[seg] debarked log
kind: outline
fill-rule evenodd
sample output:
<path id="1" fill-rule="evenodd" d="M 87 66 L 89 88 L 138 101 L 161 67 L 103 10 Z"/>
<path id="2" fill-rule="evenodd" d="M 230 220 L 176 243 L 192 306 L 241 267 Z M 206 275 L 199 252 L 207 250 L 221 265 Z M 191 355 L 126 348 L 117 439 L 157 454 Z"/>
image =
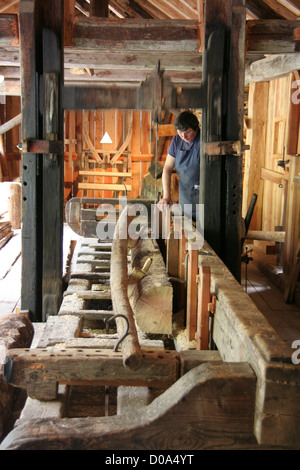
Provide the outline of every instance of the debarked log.
<path id="1" fill-rule="evenodd" d="M 129 300 L 132 307 L 137 325 L 144 333 L 161 334 L 172 334 L 172 313 L 173 291 L 172 285 L 168 280 L 168 276 L 163 258 L 157 243 L 155 239 L 146 239 L 140 238 L 131 250 L 133 275 L 143 271 L 148 262 L 148 270 L 141 276 L 136 276 L 136 284 L 131 289 Z"/>

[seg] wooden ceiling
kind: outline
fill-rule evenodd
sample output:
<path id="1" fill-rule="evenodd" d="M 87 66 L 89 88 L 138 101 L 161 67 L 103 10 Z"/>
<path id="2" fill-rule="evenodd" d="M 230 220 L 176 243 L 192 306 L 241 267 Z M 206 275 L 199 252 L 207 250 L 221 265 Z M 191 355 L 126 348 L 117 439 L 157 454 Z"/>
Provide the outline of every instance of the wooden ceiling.
<path id="1" fill-rule="evenodd" d="M 168 19 L 198 19 L 198 0 L 109 0 L 109 17 L 113 18 Z M 246 0 L 247 15 L 247 19 L 287 19 L 292 20 L 300 17 L 300 0 Z M 18 13 L 19 5 L 19 0 L 0 0 L 0 13 Z M 90 0 L 76 0 L 75 4 L 76 16 L 89 16 Z"/>
<path id="2" fill-rule="evenodd" d="M 198 87 L 202 79 L 202 62 L 197 31 L 201 20 L 201 7 L 203 10 L 203 0 L 109 0 L 108 20 L 101 18 L 90 18 L 90 0 L 76 0 L 74 9 L 74 0 L 65 0 L 65 16 L 72 35 L 72 41 L 65 40 L 65 84 L 100 86 L 106 84 L 133 86 L 143 82 L 156 69 L 159 62 L 165 76 L 178 86 Z M 246 0 L 246 17 L 250 39 L 247 44 L 247 73 L 250 77 L 250 64 L 262 59 L 269 54 L 283 55 L 300 50 L 293 39 L 293 32 L 300 16 L 300 0 Z M 11 42 L 0 40 L 0 73 L 5 79 L 0 85 L 0 94 L 20 95 L 19 47 L 14 42 L 12 37 Z M 257 25 L 257 21 L 274 20 L 273 26 L 277 28 L 277 21 L 283 21 L 285 30 L 281 32 L 280 42 L 273 41 L 271 46 L 266 35 L 269 25 Z M 18 29 L 19 0 L 0 0 L 0 15 L 16 15 L 16 29 Z M 300 68 L 294 56 L 289 67 L 285 69 L 285 62 L 280 65 L 286 72 Z M 139 30 L 138 41 L 134 35 L 128 41 L 128 25 Z M 266 40 L 264 46 L 261 38 L 258 45 L 255 37 L 262 38 L 261 31 L 256 31 L 258 26 L 262 27 Z M 167 27 L 170 20 L 174 20 L 174 31 Z M 151 22 L 154 28 L 152 33 L 149 20 L 159 20 L 160 23 Z M 106 41 L 99 40 L 106 33 Z M 95 40 L 92 36 L 92 21 Z M 275 32 L 270 30 L 273 40 Z M 299 58 L 300 54 L 291 54 Z M 155 40 L 158 33 L 159 40 Z"/>

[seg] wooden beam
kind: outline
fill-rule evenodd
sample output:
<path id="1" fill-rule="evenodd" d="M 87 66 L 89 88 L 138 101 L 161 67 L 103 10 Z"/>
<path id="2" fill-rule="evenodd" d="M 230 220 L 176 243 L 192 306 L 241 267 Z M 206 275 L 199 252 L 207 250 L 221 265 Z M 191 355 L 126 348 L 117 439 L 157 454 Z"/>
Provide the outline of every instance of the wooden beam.
<path id="1" fill-rule="evenodd" d="M 89 171 L 80 170 L 79 173 L 79 175 L 91 176 L 98 176 L 117 177 L 122 177 L 129 178 L 133 175 L 131 173 L 127 172 L 120 172 L 106 171 L 88 170 Z"/>
<path id="2" fill-rule="evenodd" d="M 102 183 L 78 183 L 78 189 L 95 190 L 102 190 L 123 191 L 131 191 L 132 189 L 131 185 L 124 184 Z"/>
<path id="3" fill-rule="evenodd" d="M 265 231 L 253 230 L 249 230 L 246 235 L 246 239 L 253 240 L 258 240 L 273 241 L 283 243 L 285 240 L 285 232 L 281 231 Z"/>
<path id="4" fill-rule="evenodd" d="M 22 291 L 22 310 L 29 310 L 31 320 L 40 321 L 49 314 L 56 314 L 60 305 L 62 292 L 62 240 L 63 218 L 63 177 L 64 163 L 60 153 L 42 155 L 23 152 L 22 157 L 22 191 L 23 236 Z M 61 0 L 54 0 L 45 13 L 45 2 L 31 0 L 20 3 L 20 33 L 22 72 L 22 142 L 28 139 L 58 142 L 63 140 L 63 115 L 61 106 L 60 93 L 62 89 L 62 54 L 63 50 L 62 31 L 63 12 Z M 42 108 L 42 120 L 38 115 Z"/>
<path id="5" fill-rule="evenodd" d="M 111 86 L 111 82 L 116 87 L 138 87 L 152 74 L 154 69 L 146 68 L 137 69 L 135 66 L 122 68 L 111 68 L 109 64 L 106 68 L 94 69 L 92 74 L 88 73 L 86 68 L 78 71 L 75 69 L 65 68 L 64 73 L 64 81 L 66 86 L 104 87 Z M 169 81 L 170 85 L 174 87 L 174 91 L 178 88 L 190 84 L 200 87 L 202 76 L 201 68 L 194 70 L 174 70 L 164 71 L 164 79 Z M 0 75 L 3 75 L 4 81 L 0 88 L 0 94 L 6 94 L 13 95 L 20 94 L 20 67 L 0 67 Z"/>
<path id="6" fill-rule="evenodd" d="M 78 350 L 73 348 L 69 349 L 48 349 L 12 349 L 8 351 L 7 358 L 13 369 L 13 375 L 6 375 L 7 382 L 19 387 L 27 389 L 28 395 L 32 398 L 43 400 L 52 400 L 57 398 L 57 388 L 59 383 L 66 384 L 78 384 L 109 385 L 116 386 L 120 385 L 149 386 L 157 388 L 168 387 L 179 378 L 179 368 L 178 353 L 174 352 L 154 351 L 143 351 L 143 362 L 138 370 L 132 370 L 124 367 L 122 353 L 109 350 L 87 349 Z M 39 368 L 38 364 L 44 364 Z"/>
<path id="7" fill-rule="evenodd" d="M 201 265 L 199 268 L 198 285 L 198 296 L 197 319 L 197 331 L 196 335 L 197 343 L 197 350 L 209 350 L 209 311 L 208 306 L 211 300 L 210 287 L 211 282 L 210 267 Z"/>
<path id="8" fill-rule="evenodd" d="M 206 362 L 194 368 L 182 376 L 179 381 L 154 400 L 150 405 L 122 415 L 70 419 L 53 418 L 49 419 L 41 418 L 21 420 L 1 444 L 1 449 L 42 450 L 55 447 L 64 450 L 73 450 L 75 445 L 77 450 L 124 449 L 144 449 L 150 446 L 157 452 L 161 449 L 178 451 L 178 441 L 181 448 L 193 450 L 219 448 L 221 443 L 223 449 L 240 449 L 259 448 L 253 434 L 253 428 L 255 405 L 256 378 L 250 366 L 245 363 L 222 363 Z M 185 462 L 193 463 L 192 457 Z M 226 437 L 222 439 L 226 428 Z"/>
<path id="9" fill-rule="evenodd" d="M 294 29 L 300 26 L 298 20 L 253 20 L 247 22 L 246 31 L 246 52 L 257 53 L 279 54 L 284 53 L 296 52 L 296 42 L 294 38 Z"/>
<path id="10" fill-rule="evenodd" d="M 231 11 L 230 28 L 231 26 L 230 66 L 227 73 L 227 86 L 226 111 L 227 115 L 226 122 L 225 141 L 238 141 L 243 142 L 244 102 L 244 85 L 245 43 L 246 13 L 244 0 L 232 0 L 231 5 Z M 223 245 L 223 252 L 222 259 L 226 265 L 238 281 L 240 281 L 241 275 L 241 231 L 242 209 L 242 184 L 243 186 L 242 173 L 243 159 L 242 154 L 237 157 L 234 154 L 226 156 L 225 170 L 226 174 L 226 198 L 222 202 L 226 208 L 223 220 L 225 227 L 225 239 Z"/>
<path id="11" fill-rule="evenodd" d="M 63 104 L 64 109 L 115 109 L 116 107 L 119 109 L 136 109 L 137 105 L 137 99 L 138 89 L 134 87 L 123 87 L 113 88 L 109 86 L 99 88 L 74 87 L 66 86 L 64 87 Z M 149 110 L 152 107 L 149 102 Z"/>
<path id="12" fill-rule="evenodd" d="M 14 14 L 0 14 L 0 47 L 18 46 L 19 42 L 18 15 Z"/>
<path id="13" fill-rule="evenodd" d="M 129 70 L 134 69 L 148 71 L 155 69 L 159 59 L 161 68 L 166 71 L 171 70 L 184 71 L 201 70 L 202 56 L 198 51 L 192 52 L 185 51 L 174 54 L 163 51 L 158 51 L 154 50 L 150 51 L 129 52 L 125 53 L 119 52 L 105 52 L 92 49 L 82 48 L 76 48 L 65 46 L 64 51 L 64 64 L 66 69 L 75 68 L 88 68 L 100 70 L 105 70 L 109 69 L 116 70 Z M 18 47 L 0 47 L 0 62 L 1 66 L 20 66 L 19 51 Z"/>
<path id="14" fill-rule="evenodd" d="M 89 11 L 90 13 L 90 17 L 97 17 L 108 18 L 109 14 L 109 7 L 108 0 L 90 0 L 90 7 Z"/>
<path id="15" fill-rule="evenodd" d="M 123 109 L 132 110 L 136 109 L 140 110 L 144 109 L 149 110 L 154 108 L 152 89 L 152 85 L 142 87 L 130 86 L 125 86 L 121 84 L 120 86 L 114 86 L 104 85 L 98 88 L 79 86 L 65 86 L 62 97 L 64 109 Z M 162 110 L 186 108 L 201 108 L 204 103 L 204 95 L 201 88 L 197 86 L 191 87 L 180 87 L 179 90 L 177 86 L 169 87 L 163 91 L 169 92 L 167 98 L 162 105 Z"/>
<path id="16" fill-rule="evenodd" d="M 198 34 L 198 22 L 190 20 L 162 20 L 122 19 L 108 20 L 101 18 L 86 18 L 75 21 L 74 28 L 74 47 L 92 48 L 99 47 L 103 51 L 121 51 L 124 53 L 135 51 L 160 50 L 174 53 L 178 51 L 185 52 L 199 51 Z"/>
<path id="17" fill-rule="evenodd" d="M 68 69 L 76 66 L 83 68 L 105 68 L 109 66 L 118 68 L 122 67 L 129 68 L 134 67 L 151 68 L 155 67 L 159 58 L 163 70 L 179 68 L 184 69 L 201 65 L 201 54 L 196 46 L 189 51 L 185 46 L 181 52 L 176 44 L 176 30 L 181 32 L 182 41 L 189 37 L 194 29 L 194 39 L 196 38 L 197 22 L 187 20 L 188 28 L 184 28 L 184 24 L 174 20 L 151 20 L 139 26 L 137 20 L 131 20 L 136 22 L 137 36 L 133 36 L 134 50 L 138 48 L 138 43 L 143 41 L 143 29 L 145 25 L 153 32 L 153 39 L 155 35 L 155 28 L 161 31 L 163 40 L 171 43 L 168 51 L 159 49 L 155 46 L 151 49 L 148 37 L 148 44 L 141 45 L 142 49 L 136 52 L 127 48 L 118 51 L 118 42 L 114 46 L 113 39 L 109 35 L 110 28 L 117 28 L 117 24 L 108 25 L 103 29 L 107 31 L 107 51 L 95 51 L 88 34 L 88 27 L 82 27 L 86 32 L 84 36 L 82 31 L 76 41 L 82 43 L 81 47 L 77 45 L 75 49 L 66 45 L 65 50 L 65 65 Z M 299 26 L 297 21 L 279 20 L 249 20 L 247 24 L 246 39 L 247 55 L 260 53 L 260 47 L 263 47 L 262 53 L 276 53 L 295 52 L 295 47 L 297 36 L 294 32 Z M 19 65 L 17 15 L 0 15 L 2 21 L 0 47 L 0 65 Z M 130 19 L 126 19 L 123 25 L 120 30 L 124 29 Z M 172 32 L 168 35 L 168 26 L 172 26 Z M 94 18 L 86 20 L 93 23 Z M 172 54 L 176 46 L 176 54 Z M 129 32 L 133 35 L 132 27 Z M 102 26 L 98 25 L 99 32 Z"/>
<path id="18" fill-rule="evenodd" d="M 244 71 L 240 65 L 244 64 L 245 24 L 245 8 L 242 0 L 222 1 L 214 1 L 206 2 L 205 17 L 205 49 L 203 55 L 203 87 L 202 138 L 204 143 L 219 141 L 243 142 L 244 77 Z M 240 278 L 241 210 L 242 180 L 242 158 L 234 155 L 218 156 L 206 154 L 202 145 L 200 159 L 200 204 L 204 204 L 204 237 L 235 275 L 238 280 Z"/>
<path id="19" fill-rule="evenodd" d="M 258 230 L 262 229 L 262 204 L 263 184 L 261 178 L 261 168 L 264 164 L 266 149 L 266 132 L 269 92 L 269 82 L 262 82 L 260 83 L 251 83 L 249 87 L 249 112 L 248 116 L 249 120 L 246 136 L 246 143 L 250 145 L 250 149 L 245 154 L 245 167 L 243 187 L 243 205 L 242 212 L 244 217 L 246 216 L 253 194 L 258 194 L 258 199 L 252 217 L 251 224 L 251 228 Z"/>
<path id="20" fill-rule="evenodd" d="M 73 32 L 75 13 L 75 0 L 64 0 L 64 46 L 72 46 L 73 44 Z"/>
<path id="21" fill-rule="evenodd" d="M 246 85 L 252 82 L 266 81 L 283 76 L 300 69 L 300 54 L 293 53 L 289 54 L 285 54 L 273 55 L 264 58 L 260 60 L 254 61 L 251 65 L 246 68 L 245 79 L 245 83 Z"/>
<path id="22" fill-rule="evenodd" d="M 282 184 L 283 178 L 284 178 L 284 174 L 276 171 L 265 168 L 261 168 L 260 173 L 260 175 L 261 179 L 266 180 L 272 182 L 276 184 Z"/>
<path id="23" fill-rule="evenodd" d="M 62 254 L 64 196 L 64 170 L 63 151 L 57 154 L 43 155 L 43 276 L 43 320 L 47 319 L 48 315 L 57 315 L 62 298 Z M 43 139 L 54 141 L 63 141 L 64 129 L 64 116 L 62 110 L 61 93 L 63 89 L 63 0 L 54 0 L 51 4 L 51 9 L 47 9 L 47 14 L 45 14 L 45 5 L 39 4 L 39 13 L 45 20 L 41 38 L 42 42 L 43 86 L 43 128 Z"/>
<path id="24" fill-rule="evenodd" d="M 10 130 L 16 126 L 21 124 L 22 119 L 22 115 L 20 114 L 1 125 L 0 126 L 0 135 L 5 133 Z"/>
<path id="25" fill-rule="evenodd" d="M 22 257 L 22 276 L 21 309 L 29 311 L 31 321 L 42 321 L 42 276 L 41 267 L 42 245 L 42 217 L 40 204 L 42 187 L 42 175 L 38 169 L 42 166 L 41 157 L 33 154 L 23 154 L 22 159 Z M 21 80 L 22 99 L 22 141 L 28 138 L 41 138 L 37 117 L 39 105 L 37 81 L 34 72 L 37 67 L 38 58 L 36 49 L 37 45 L 35 35 L 36 28 L 39 32 L 39 25 L 36 21 L 35 1 L 21 2 L 19 11 L 20 25 L 20 61 L 23 72 Z"/>

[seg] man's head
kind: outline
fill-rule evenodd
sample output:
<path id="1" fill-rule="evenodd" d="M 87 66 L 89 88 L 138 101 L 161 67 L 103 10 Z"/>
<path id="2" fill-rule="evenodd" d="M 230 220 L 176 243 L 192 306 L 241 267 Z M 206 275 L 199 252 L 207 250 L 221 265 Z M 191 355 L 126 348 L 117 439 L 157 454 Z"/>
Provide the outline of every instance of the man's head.
<path id="1" fill-rule="evenodd" d="M 188 142 L 192 142 L 195 138 L 198 132 L 199 128 L 199 122 L 196 116 L 190 111 L 183 111 L 176 117 L 173 124 L 175 129 L 176 129 L 178 134 L 184 141 Z"/>

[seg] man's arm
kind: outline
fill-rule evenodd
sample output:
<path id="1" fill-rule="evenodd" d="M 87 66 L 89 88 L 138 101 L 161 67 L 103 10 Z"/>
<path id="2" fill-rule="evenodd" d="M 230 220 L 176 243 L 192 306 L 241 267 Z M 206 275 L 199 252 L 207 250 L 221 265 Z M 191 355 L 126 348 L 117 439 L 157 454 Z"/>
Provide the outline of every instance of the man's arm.
<path id="1" fill-rule="evenodd" d="M 168 205 L 172 205 L 173 203 L 171 196 L 171 178 L 175 164 L 175 158 L 168 154 L 165 162 L 162 176 L 163 194 L 162 199 L 158 202 L 158 206 L 160 210 L 164 210 Z"/>

